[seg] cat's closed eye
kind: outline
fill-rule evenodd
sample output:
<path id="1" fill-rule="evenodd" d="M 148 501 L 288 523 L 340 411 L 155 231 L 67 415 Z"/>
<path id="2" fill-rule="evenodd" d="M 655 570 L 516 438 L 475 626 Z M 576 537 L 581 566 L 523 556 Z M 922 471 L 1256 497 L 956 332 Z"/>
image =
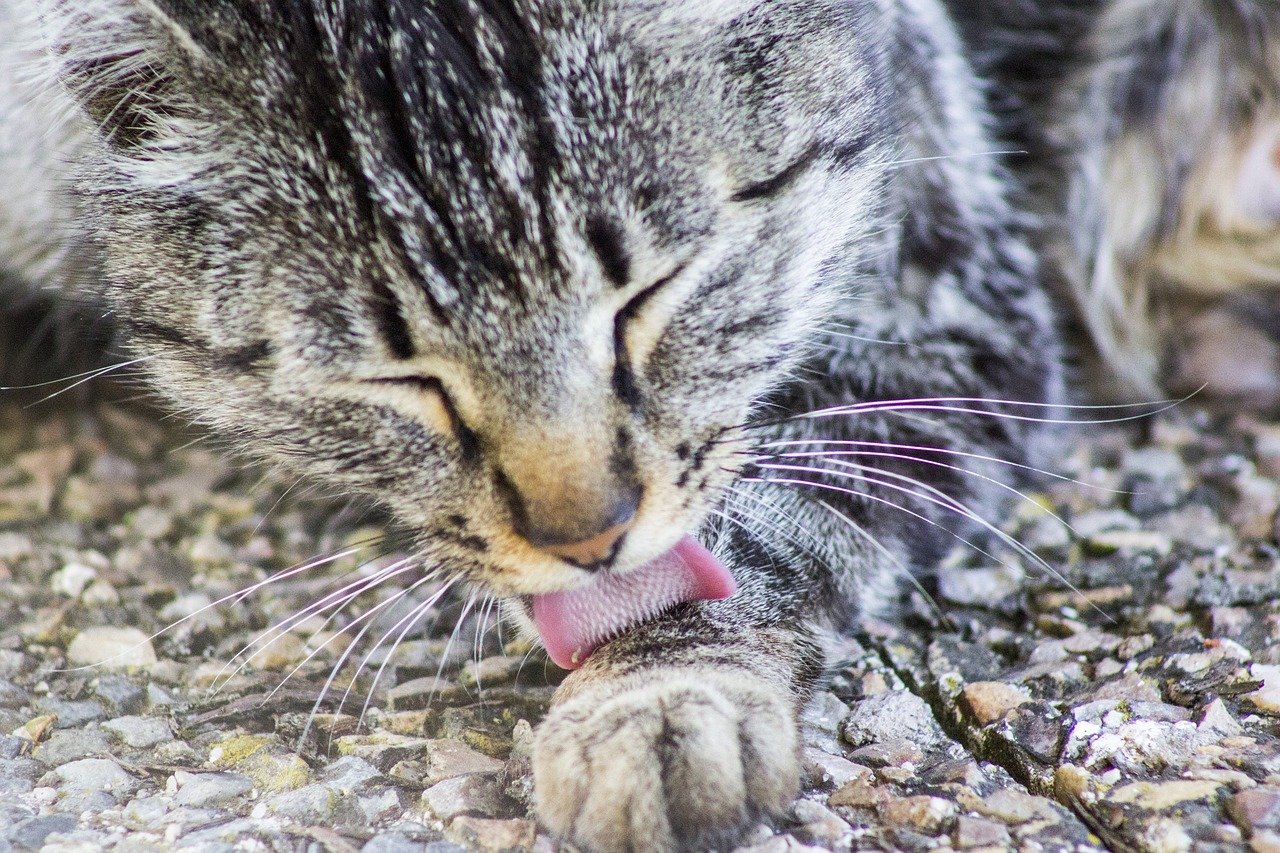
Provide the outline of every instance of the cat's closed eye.
<path id="1" fill-rule="evenodd" d="M 614 328 L 615 368 L 613 381 L 617 396 L 631 407 L 639 404 L 639 395 L 635 383 L 635 373 L 645 361 L 660 337 L 671 312 L 650 311 L 657 295 L 676 281 L 687 270 L 687 264 L 681 264 L 675 270 L 639 292 L 616 314 Z M 664 316 L 653 316 L 660 313 Z"/>

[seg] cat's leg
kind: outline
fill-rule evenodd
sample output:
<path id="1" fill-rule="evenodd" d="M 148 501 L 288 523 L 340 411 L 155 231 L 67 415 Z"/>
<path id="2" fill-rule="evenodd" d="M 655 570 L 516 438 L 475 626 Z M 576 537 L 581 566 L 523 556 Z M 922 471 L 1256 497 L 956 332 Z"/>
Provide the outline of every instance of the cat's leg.
<path id="1" fill-rule="evenodd" d="M 1061 387 L 1057 343 L 1034 257 L 1006 198 L 1007 178 L 990 153 L 998 147 L 986 136 L 976 85 L 935 5 L 914 0 L 902 4 L 898 103 L 885 106 L 903 118 L 902 163 L 891 167 L 889 199 L 877 246 L 860 246 L 858 269 L 847 271 L 849 302 L 821 337 L 801 378 L 762 410 L 767 418 L 742 437 L 743 473 L 702 537 L 739 580 L 739 593 L 724 601 L 686 604 L 607 643 L 566 680 L 536 738 L 534 767 L 539 815 L 554 833 L 589 850 L 721 849 L 757 820 L 781 815 L 800 785 L 798 715 L 824 666 L 824 640 L 891 601 L 895 577 L 929 566 L 963 534 L 996 511 L 995 479 L 1009 478 L 992 459 L 1033 462 L 1039 418 L 1050 417 Z"/>
<path id="2" fill-rule="evenodd" d="M 1100 353 L 1113 375 L 1129 380 L 1130 393 L 1156 394 L 1160 385 L 1189 393 L 1207 384 L 1209 393 L 1273 404 L 1280 363 L 1273 346 L 1239 348 L 1239 335 L 1266 337 L 1268 332 L 1228 305 L 1225 298 L 1254 290 L 1272 301 L 1280 281 L 1280 7 L 1265 0 L 1231 2 L 1150 0 L 1101 3 L 1073 60 L 1076 71 L 1042 94 L 1051 143 L 1058 148 L 1062 176 L 1045 184 L 1050 196 L 1058 186 L 1064 194 L 1056 200 L 1066 281 Z M 1224 374 L 1217 366 L 1239 356 L 1245 361 Z M 1215 313 L 1202 319 L 1195 316 L 1200 307 Z"/>

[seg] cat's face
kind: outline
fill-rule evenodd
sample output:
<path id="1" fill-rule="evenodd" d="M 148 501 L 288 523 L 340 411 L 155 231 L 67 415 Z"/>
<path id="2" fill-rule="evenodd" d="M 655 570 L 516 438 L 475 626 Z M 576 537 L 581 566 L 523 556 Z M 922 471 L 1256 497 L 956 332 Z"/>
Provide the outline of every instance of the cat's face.
<path id="1" fill-rule="evenodd" d="M 699 524 L 743 461 L 731 439 L 762 396 L 793 367 L 848 282 L 835 275 L 836 258 L 869 227 L 877 184 L 863 98 L 870 68 L 859 58 L 838 4 L 789 4 L 787 29 L 773 23 L 774 2 L 688 4 L 622 3 L 610 14 L 568 3 L 489 3 L 477 19 L 460 3 L 357 2 L 337 14 L 302 0 L 162 4 L 167 20 L 123 0 L 102 0 L 65 18 L 66 79 L 114 135 L 86 202 L 100 223 L 113 302 L 158 385 L 196 418 L 332 485 L 376 496 L 416 532 L 427 563 L 445 565 L 501 594 L 532 594 L 573 586 L 601 567 L 623 572 L 659 555 Z M 145 64 L 105 70 L 80 37 L 98 6 L 129 13 L 100 25 L 128 30 Z"/>

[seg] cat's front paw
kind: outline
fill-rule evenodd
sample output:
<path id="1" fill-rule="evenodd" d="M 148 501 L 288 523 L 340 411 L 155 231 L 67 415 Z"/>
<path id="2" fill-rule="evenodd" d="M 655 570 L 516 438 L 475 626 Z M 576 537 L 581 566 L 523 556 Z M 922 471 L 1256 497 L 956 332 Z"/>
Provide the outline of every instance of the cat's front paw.
<path id="1" fill-rule="evenodd" d="M 723 849 L 761 818 L 781 815 L 798 792 L 800 770 L 796 719 L 791 698 L 777 686 L 739 671 L 652 671 L 620 682 L 605 680 L 579 691 L 553 710 L 538 732 L 533 760 L 537 809 L 544 824 L 562 839 L 588 851 L 653 851 Z"/>

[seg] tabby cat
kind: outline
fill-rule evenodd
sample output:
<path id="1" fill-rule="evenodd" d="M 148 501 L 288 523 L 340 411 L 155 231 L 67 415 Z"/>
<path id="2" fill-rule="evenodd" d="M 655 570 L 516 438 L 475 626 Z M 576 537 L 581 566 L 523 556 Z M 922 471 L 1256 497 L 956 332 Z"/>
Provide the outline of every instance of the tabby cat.
<path id="1" fill-rule="evenodd" d="M 829 640 L 894 602 L 898 577 L 927 567 L 993 510 L 1006 463 L 1035 464 L 1043 426 L 1062 397 L 1060 345 L 1034 246 L 1056 245 L 1015 202 L 1014 181 L 957 22 L 1005 94 L 1023 94 L 1024 139 L 1039 140 L 1051 88 L 1013 62 L 1020 39 L 1045 44 L 1017 14 L 1069 10 L 1083 26 L 1140 5 L 1158 19 L 1207 2 L 951 3 L 930 0 L 0 0 L 0 261 L 27 280 L 101 302 L 156 389 L 187 414 L 255 454 L 332 486 L 376 497 L 415 533 L 421 567 L 505 597 L 509 618 L 537 636 L 569 675 L 537 736 L 534 758 L 538 815 L 551 832 L 587 851 L 720 848 L 788 808 L 800 782 L 797 717 L 823 670 Z M 1119 102 L 1100 100 L 1095 123 L 1105 127 Z"/>

